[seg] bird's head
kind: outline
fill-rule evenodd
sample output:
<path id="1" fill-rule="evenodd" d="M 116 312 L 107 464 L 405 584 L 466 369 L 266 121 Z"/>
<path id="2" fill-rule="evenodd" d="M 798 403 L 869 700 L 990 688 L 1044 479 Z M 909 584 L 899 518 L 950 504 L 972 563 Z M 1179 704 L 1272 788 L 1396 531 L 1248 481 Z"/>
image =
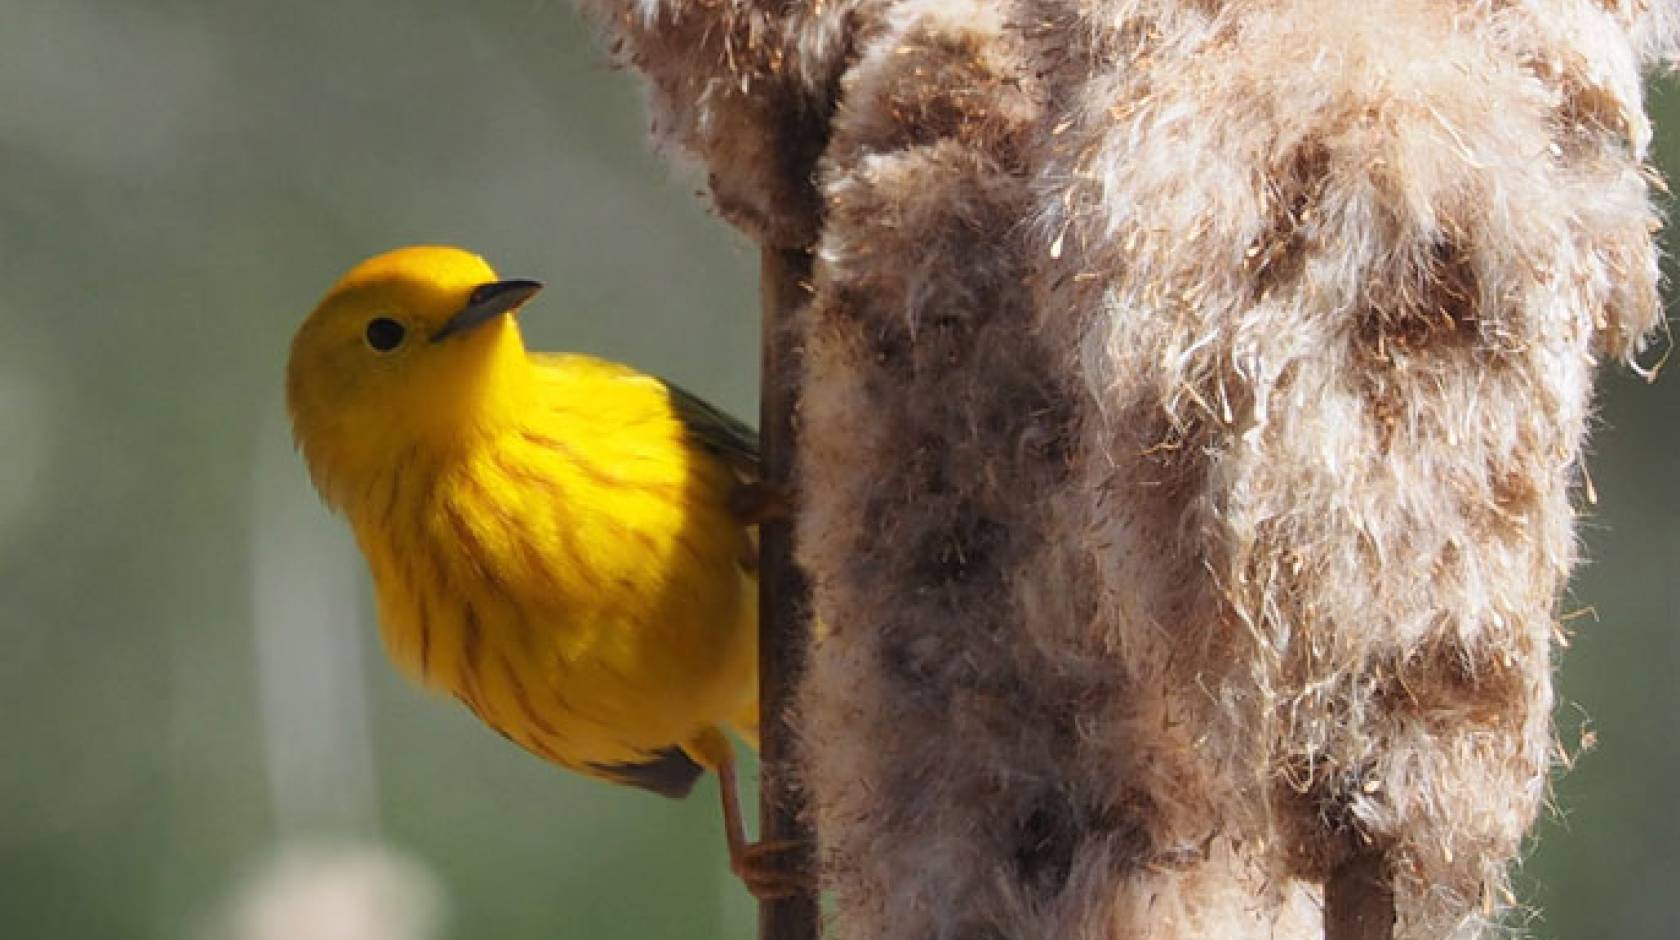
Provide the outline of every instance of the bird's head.
<path id="1" fill-rule="evenodd" d="M 445 452 L 471 439 L 515 403 L 528 367 L 514 312 L 542 287 L 530 280 L 501 280 L 482 258 L 457 248 L 403 247 L 355 265 L 332 289 L 303 323 L 293 340 L 287 375 L 287 398 L 295 435 L 317 485 L 330 502 L 340 505 L 374 473 L 392 470 L 407 457 Z"/>

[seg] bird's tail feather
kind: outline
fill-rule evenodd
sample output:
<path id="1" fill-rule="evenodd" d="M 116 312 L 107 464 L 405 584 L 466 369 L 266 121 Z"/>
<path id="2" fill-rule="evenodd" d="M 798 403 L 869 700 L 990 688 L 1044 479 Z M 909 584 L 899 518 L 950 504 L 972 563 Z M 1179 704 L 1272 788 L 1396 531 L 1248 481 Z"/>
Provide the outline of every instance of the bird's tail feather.
<path id="1" fill-rule="evenodd" d="M 608 764 L 591 764 L 589 769 L 614 782 L 640 788 L 674 799 L 681 799 L 689 794 L 704 769 L 683 748 L 669 747 L 655 753 L 651 759 L 645 761 Z"/>

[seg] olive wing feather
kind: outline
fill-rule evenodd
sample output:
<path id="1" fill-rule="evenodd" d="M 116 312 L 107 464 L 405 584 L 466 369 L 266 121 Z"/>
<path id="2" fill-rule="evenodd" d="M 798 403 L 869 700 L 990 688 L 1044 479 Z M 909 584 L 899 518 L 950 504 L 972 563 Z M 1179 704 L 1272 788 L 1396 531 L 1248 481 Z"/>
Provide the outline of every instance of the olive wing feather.
<path id="1" fill-rule="evenodd" d="M 718 456 L 746 478 L 758 479 L 760 471 L 759 436 L 755 429 L 679 386 L 661 379 L 668 391 L 673 409 L 695 443 Z"/>

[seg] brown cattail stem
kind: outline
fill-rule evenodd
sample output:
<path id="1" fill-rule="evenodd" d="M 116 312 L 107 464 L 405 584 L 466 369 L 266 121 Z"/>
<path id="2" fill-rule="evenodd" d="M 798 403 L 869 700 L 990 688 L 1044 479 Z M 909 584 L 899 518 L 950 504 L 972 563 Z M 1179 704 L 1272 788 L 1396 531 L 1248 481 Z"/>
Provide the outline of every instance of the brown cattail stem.
<path id="1" fill-rule="evenodd" d="M 785 515 L 760 526 L 759 602 L 760 606 L 761 838 L 765 843 L 790 842 L 798 844 L 782 858 L 790 868 L 814 873 L 814 834 L 804 813 L 804 800 L 794 774 L 797 745 L 787 719 L 807 663 L 811 632 L 809 588 L 793 557 L 793 524 Z M 762 344 L 761 411 L 761 454 L 764 483 L 773 489 L 792 490 L 797 448 L 796 419 L 799 360 L 794 331 L 788 326 L 805 301 L 811 261 L 808 252 L 764 247 L 761 264 Z M 818 935 L 818 903 L 814 889 L 760 904 L 759 940 L 814 940 Z"/>
<path id="2" fill-rule="evenodd" d="M 1324 906 L 1325 940 L 1390 940 L 1394 936 L 1395 914 L 1394 895 L 1383 856 L 1377 852 L 1368 852 L 1353 857 L 1335 870 L 1325 884 L 1325 902 Z"/>

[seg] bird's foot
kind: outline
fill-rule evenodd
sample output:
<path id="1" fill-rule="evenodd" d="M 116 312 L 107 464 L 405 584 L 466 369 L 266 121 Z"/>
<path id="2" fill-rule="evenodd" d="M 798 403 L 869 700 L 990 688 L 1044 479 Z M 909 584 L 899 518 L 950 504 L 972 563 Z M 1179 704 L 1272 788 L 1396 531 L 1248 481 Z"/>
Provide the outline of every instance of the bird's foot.
<path id="1" fill-rule="evenodd" d="M 795 500 L 795 493 L 791 487 L 763 482 L 741 483 L 731 493 L 728 499 L 728 506 L 731 512 L 745 524 L 752 525 L 783 521 L 791 517 Z"/>
<path id="2" fill-rule="evenodd" d="M 745 887 L 761 902 L 772 901 L 816 890 L 816 881 L 809 844 L 799 840 L 765 840 L 755 843 L 747 841 L 740 809 L 738 786 L 732 754 L 727 740 L 713 729 L 701 738 L 696 747 L 703 753 L 710 753 L 709 762 L 719 774 L 724 827 L 731 870 L 741 879 Z"/>
<path id="3" fill-rule="evenodd" d="M 758 842 L 741 845 L 731 852 L 731 868 L 752 895 L 761 902 L 779 900 L 797 894 L 815 891 L 816 886 L 814 874 L 804 868 L 804 844 L 796 840 Z"/>

